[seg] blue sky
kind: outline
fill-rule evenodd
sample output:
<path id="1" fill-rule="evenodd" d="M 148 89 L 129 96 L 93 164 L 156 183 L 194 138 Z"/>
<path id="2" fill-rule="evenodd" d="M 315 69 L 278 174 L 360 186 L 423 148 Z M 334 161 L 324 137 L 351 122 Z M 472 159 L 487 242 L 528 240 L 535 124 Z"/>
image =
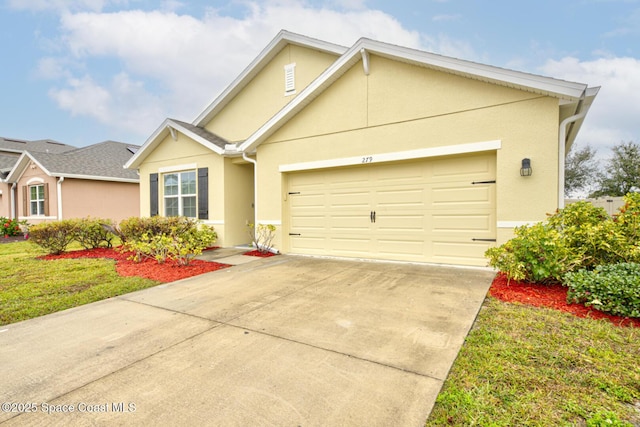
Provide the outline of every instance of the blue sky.
<path id="1" fill-rule="evenodd" d="M 640 0 L 487 1 L 469 0 L 434 0 L 408 1 L 368 0 L 157 1 L 143 0 L 0 0 L 0 48 L 3 60 L 0 72 L 0 136 L 23 139 L 52 139 L 80 147 L 110 139 L 141 145 L 167 116 L 191 122 L 221 92 L 282 29 L 349 46 L 362 36 L 464 59 L 602 87 L 578 139 L 578 146 L 589 144 L 598 150 L 600 158 L 609 156 L 611 147 L 622 141 L 640 142 Z"/>

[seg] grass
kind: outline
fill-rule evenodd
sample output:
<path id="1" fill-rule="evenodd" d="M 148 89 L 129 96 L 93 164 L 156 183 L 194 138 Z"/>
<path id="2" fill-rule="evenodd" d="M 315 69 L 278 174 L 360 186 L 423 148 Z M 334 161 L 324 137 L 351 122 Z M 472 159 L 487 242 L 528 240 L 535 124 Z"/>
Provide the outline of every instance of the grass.
<path id="1" fill-rule="evenodd" d="M 0 326 L 36 317 L 157 285 L 159 282 L 137 277 L 121 277 L 116 273 L 113 260 L 99 259 L 65 259 L 45 261 L 36 258 L 47 253 L 30 242 L 17 242 L 15 243 L 0 244 Z"/>
<path id="2" fill-rule="evenodd" d="M 426 426 L 640 426 L 640 328 L 619 328 L 605 320 L 581 319 L 563 312 L 502 302 L 488 297 L 437 399 L 436 404 L 427 422 Z"/>

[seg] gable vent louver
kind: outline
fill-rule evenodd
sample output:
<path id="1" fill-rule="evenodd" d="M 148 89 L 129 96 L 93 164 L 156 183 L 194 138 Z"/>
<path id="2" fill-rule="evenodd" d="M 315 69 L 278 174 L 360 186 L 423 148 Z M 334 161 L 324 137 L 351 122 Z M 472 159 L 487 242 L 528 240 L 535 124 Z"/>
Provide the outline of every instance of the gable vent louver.
<path id="1" fill-rule="evenodd" d="M 285 65 L 284 69 L 285 73 L 285 96 L 290 95 L 295 93 L 295 63 Z"/>

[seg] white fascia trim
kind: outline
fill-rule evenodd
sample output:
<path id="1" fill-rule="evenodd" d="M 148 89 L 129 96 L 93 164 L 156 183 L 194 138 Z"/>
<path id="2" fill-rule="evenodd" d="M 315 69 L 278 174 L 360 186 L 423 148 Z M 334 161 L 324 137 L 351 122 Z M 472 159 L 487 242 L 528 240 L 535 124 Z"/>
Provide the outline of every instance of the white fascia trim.
<path id="1" fill-rule="evenodd" d="M 211 150 L 220 155 L 224 155 L 224 150 L 209 141 L 201 136 L 182 126 L 170 120 L 169 121 L 168 126 L 177 130 L 207 148 Z"/>
<path id="2" fill-rule="evenodd" d="M 59 218 L 56 216 L 20 216 L 19 215 L 18 220 L 56 220 Z"/>
<path id="3" fill-rule="evenodd" d="M 283 48 L 289 43 L 312 48 L 338 55 L 344 54 L 348 47 L 346 47 L 294 33 L 289 32 L 285 30 L 281 30 L 276 36 L 223 92 L 192 122 L 195 126 L 200 126 L 210 119 L 211 116 L 221 109 L 257 75 L 272 58 Z"/>
<path id="4" fill-rule="evenodd" d="M 360 39 L 364 48 L 380 55 L 387 56 L 424 65 L 452 71 L 470 76 L 480 77 L 494 81 L 507 83 L 548 93 L 562 98 L 567 97 L 577 100 L 581 97 L 588 85 L 575 82 L 571 82 L 550 77 L 532 74 L 469 61 L 445 56 L 423 51 L 389 44 L 368 39 Z"/>
<path id="5" fill-rule="evenodd" d="M 280 226 L 282 225 L 282 221 L 280 220 L 259 220 L 257 221 L 258 225 L 269 225 Z"/>
<path id="6" fill-rule="evenodd" d="M 80 179 L 84 180 L 105 181 L 115 182 L 130 183 L 139 183 L 139 179 L 119 178 L 114 177 L 96 176 L 76 174 L 65 174 L 67 173 L 60 174 L 55 173 L 51 174 L 51 176 L 59 178 Z"/>
<path id="7" fill-rule="evenodd" d="M 7 182 L 16 182 L 23 176 L 24 172 L 28 166 L 30 161 L 34 162 L 46 175 L 52 176 L 50 172 L 39 162 L 27 152 L 23 152 L 23 153 L 15 164 L 11 172 L 7 177 Z"/>
<path id="8" fill-rule="evenodd" d="M 159 167 L 158 170 L 159 173 L 164 173 L 181 171 L 197 169 L 197 163 L 191 163 L 189 164 L 175 165 L 163 167 Z"/>
<path id="9" fill-rule="evenodd" d="M 496 150 L 501 149 L 501 140 L 489 141 L 427 148 L 405 151 L 393 152 L 376 154 L 366 153 L 360 156 L 331 159 L 282 165 L 279 166 L 279 172 L 288 172 L 356 165 L 363 164 L 368 164 L 393 161 L 425 158 L 449 155 L 473 153 Z"/>
<path id="10" fill-rule="evenodd" d="M 497 221 L 497 228 L 513 228 L 523 226 L 525 225 L 530 226 L 538 223 L 542 221 Z"/>

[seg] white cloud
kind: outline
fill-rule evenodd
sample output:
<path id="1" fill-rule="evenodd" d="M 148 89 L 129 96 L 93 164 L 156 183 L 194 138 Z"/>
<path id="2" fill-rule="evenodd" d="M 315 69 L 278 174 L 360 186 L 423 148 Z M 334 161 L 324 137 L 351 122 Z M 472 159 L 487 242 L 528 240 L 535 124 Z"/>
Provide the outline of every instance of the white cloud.
<path id="1" fill-rule="evenodd" d="M 148 136 L 167 116 L 190 121 L 235 78 L 282 28 L 287 30 L 348 46 L 362 36 L 411 47 L 421 47 L 427 43 L 432 50 L 446 53 L 467 51 L 469 46 L 458 46 L 446 38 L 422 39 L 418 32 L 405 29 L 395 18 L 378 10 L 352 9 L 343 12 L 322 7 L 315 8 L 296 2 L 269 1 L 265 3 L 248 2 L 245 16 L 238 18 L 223 15 L 216 9 L 208 9 L 202 18 L 170 12 L 133 10 L 110 13 L 86 12 L 77 13 L 65 12 L 60 17 L 65 51 L 62 55 L 43 59 L 39 67 L 42 75 L 66 77 L 67 81 L 49 93 L 61 107 L 75 115 L 86 115 L 105 123 L 114 120 L 113 127 L 122 126 L 130 116 L 127 126 L 141 136 Z M 107 70 L 91 71 L 91 62 L 109 63 L 116 73 L 124 72 L 129 80 L 123 83 L 118 76 L 104 77 Z M 343 3 L 356 7 L 360 1 Z M 64 63 L 75 65 L 64 69 Z M 134 81 L 147 83 L 134 85 Z M 177 2 L 169 2 L 178 8 Z M 79 71 L 83 77 L 77 77 Z"/>
<path id="2" fill-rule="evenodd" d="M 80 10 L 99 11 L 103 10 L 104 7 L 110 4 L 127 4 L 128 0 L 8 0 L 9 7 L 19 10 L 42 11 L 76 11 Z"/>
<path id="3" fill-rule="evenodd" d="M 625 57 L 613 57 L 601 58 L 590 61 L 581 61 L 572 57 L 566 57 L 558 61 L 550 60 L 541 69 L 544 74 L 569 81 L 585 83 L 591 86 L 601 86 L 600 91 L 585 121 L 577 140 L 584 144 L 589 144 L 598 149 L 600 156 L 606 157 L 610 156 L 610 148 L 622 141 L 631 141 L 640 142 L 640 124 L 638 119 L 640 115 L 640 59 Z"/>

